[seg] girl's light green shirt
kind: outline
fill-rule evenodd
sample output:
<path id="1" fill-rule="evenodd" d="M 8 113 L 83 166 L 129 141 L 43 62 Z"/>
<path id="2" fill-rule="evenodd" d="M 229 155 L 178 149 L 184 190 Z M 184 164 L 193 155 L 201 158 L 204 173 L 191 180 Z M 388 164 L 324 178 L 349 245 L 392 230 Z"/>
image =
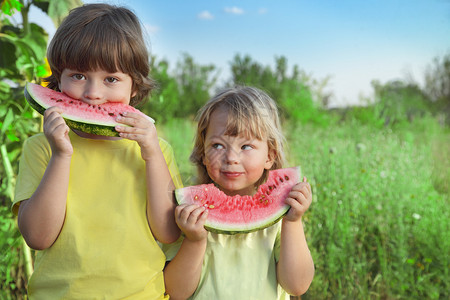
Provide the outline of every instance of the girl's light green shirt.
<path id="1" fill-rule="evenodd" d="M 246 300 L 266 300 L 289 299 L 289 295 L 279 286 L 276 276 L 276 263 L 279 257 L 280 247 L 281 221 L 276 224 L 263 230 L 245 234 L 231 235 L 208 233 L 208 241 L 202 268 L 201 278 L 197 290 L 190 299 L 201 300 L 221 299 Z M 166 252 L 168 260 L 172 259 L 181 243 L 182 238 L 175 244 L 170 246 L 164 245 L 163 248 Z"/>

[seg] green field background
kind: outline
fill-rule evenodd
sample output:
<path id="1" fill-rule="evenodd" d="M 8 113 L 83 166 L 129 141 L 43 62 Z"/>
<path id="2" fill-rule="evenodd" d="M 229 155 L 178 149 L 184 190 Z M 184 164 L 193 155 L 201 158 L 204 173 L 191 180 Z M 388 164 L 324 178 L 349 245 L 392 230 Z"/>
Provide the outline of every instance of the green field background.
<path id="1" fill-rule="evenodd" d="M 315 277 L 309 290 L 301 299 L 450 299 L 449 256 L 450 252 L 449 203 L 450 161 L 450 53 L 432 61 L 423 75 L 423 84 L 399 79 L 386 82 L 372 81 L 373 96 L 360 98 L 360 106 L 332 108 L 329 104 L 333 92 L 328 89 L 329 78 L 314 78 L 298 66 L 290 66 L 286 57 L 275 57 L 273 66 L 264 65 L 246 55 L 236 54 L 230 61 L 230 77 L 224 82 L 218 82 L 219 70 L 213 65 L 200 65 L 188 54 L 183 54 L 174 67 L 166 60 L 151 56 L 151 75 L 159 85 L 145 104 L 137 107 L 156 120 L 158 133 L 172 145 L 184 184 L 189 186 L 195 182 L 195 170 L 189 161 L 195 129 L 195 113 L 220 88 L 241 84 L 256 86 L 268 92 L 278 104 L 288 147 L 286 167 L 299 166 L 312 185 L 313 203 L 303 219 L 307 239 L 316 267 Z M 54 20 L 56 27 L 69 9 L 82 3 L 78 0 L 54 0 L 44 1 L 2 0 L 0 14 L 0 299 L 25 299 L 28 279 L 32 272 L 34 252 L 26 246 L 17 228 L 16 219 L 10 211 L 23 141 L 40 130 L 41 118 L 25 101 L 23 93 L 26 82 L 42 83 L 42 78 L 51 74 L 44 56 L 49 36 L 39 25 L 27 23 L 30 5 L 37 5 Z M 9 16 L 17 11 L 22 17 L 22 22 L 12 22 Z M 58 2 L 58 10 L 52 9 Z"/>

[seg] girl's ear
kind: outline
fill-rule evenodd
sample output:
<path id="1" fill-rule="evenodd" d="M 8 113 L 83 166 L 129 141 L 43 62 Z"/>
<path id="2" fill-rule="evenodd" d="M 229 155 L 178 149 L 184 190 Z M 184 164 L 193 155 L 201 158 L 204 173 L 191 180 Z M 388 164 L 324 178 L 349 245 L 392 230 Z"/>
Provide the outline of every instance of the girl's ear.
<path id="1" fill-rule="evenodd" d="M 138 91 L 134 90 L 131 95 L 130 98 L 132 98 L 136 96 L 137 92 Z"/>
<path id="2" fill-rule="evenodd" d="M 276 155 L 276 151 L 274 149 L 270 149 L 268 152 L 268 156 L 264 166 L 267 170 L 271 169 L 274 163 Z"/>

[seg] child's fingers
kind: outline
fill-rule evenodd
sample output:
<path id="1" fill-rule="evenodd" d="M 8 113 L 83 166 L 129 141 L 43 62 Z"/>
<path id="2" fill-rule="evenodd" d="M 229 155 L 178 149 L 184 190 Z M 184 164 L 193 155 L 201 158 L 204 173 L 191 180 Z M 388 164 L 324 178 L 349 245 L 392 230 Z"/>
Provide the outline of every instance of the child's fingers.
<path id="1" fill-rule="evenodd" d="M 47 124 L 48 124 L 57 119 L 59 120 L 63 120 L 63 118 L 61 116 L 61 109 L 57 107 L 53 107 L 48 109 L 44 112 L 44 125 Z"/>
<path id="2" fill-rule="evenodd" d="M 142 127 L 147 128 L 152 126 L 154 122 L 150 117 L 135 113 L 131 112 L 124 112 L 124 113 L 116 118 L 116 121 L 120 123 L 128 125 L 134 127 Z"/>
<path id="3" fill-rule="evenodd" d="M 44 111 L 44 118 L 47 117 L 54 112 L 59 113 L 57 114 L 61 114 L 63 112 L 62 108 L 54 106 L 52 107 L 50 107 Z"/>
<path id="4" fill-rule="evenodd" d="M 47 134 L 64 134 L 68 132 L 69 128 L 64 120 L 61 116 L 60 113 L 63 111 L 59 108 L 57 107 L 53 107 L 48 109 L 44 112 L 44 132 Z"/>
<path id="5" fill-rule="evenodd" d="M 291 192 L 300 192 L 306 196 L 307 197 L 311 195 L 311 187 L 308 183 L 302 182 L 297 184 L 292 188 Z"/>
<path id="6" fill-rule="evenodd" d="M 175 211 L 177 219 L 183 223 L 196 222 L 199 216 L 205 209 L 203 206 L 193 205 L 181 205 L 177 207 Z"/>
<path id="7" fill-rule="evenodd" d="M 200 217 L 198 221 L 200 224 L 204 225 L 207 219 L 209 211 L 206 209 L 205 209 L 200 216 Z"/>
<path id="8" fill-rule="evenodd" d="M 156 136 L 156 129 L 155 125 L 150 122 L 142 116 L 135 114 L 131 117 L 128 117 L 128 113 L 126 117 L 118 117 L 117 121 L 125 125 L 118 125 L 114 128 L 119 133 L 121 137 L 137 141 L 142 145 L 146 145 L 147 143 L 146 141 L 154 139 Z"/>
<path id="9" fill-rule="evenodd" d="M 116 126 L 115 129 L 116 131 L 120 133 L 122 137 L 131 138 L 137 138 L 138 136 L 147 134 L 148 129 L 145 129 L 137 127 L 120 126 Z"/>
<path id="10" fill-rule="evenodd" d="M 191 213 L 188 218 L 188 222 L 195 223 L 197 223 L 199 220 L 203 215 L 205 211 L 207 211 L 205 207 L 201 206 L 196 207 Z"/>
<path id="11" fill-rule="evenodd" d="M 311 186 L 308 182 L 304 181 L 302 181 L 293 186 L 292 190 L 295 191 L 302 191 L 306 194 L 312 194 L 312 191 Z"/>

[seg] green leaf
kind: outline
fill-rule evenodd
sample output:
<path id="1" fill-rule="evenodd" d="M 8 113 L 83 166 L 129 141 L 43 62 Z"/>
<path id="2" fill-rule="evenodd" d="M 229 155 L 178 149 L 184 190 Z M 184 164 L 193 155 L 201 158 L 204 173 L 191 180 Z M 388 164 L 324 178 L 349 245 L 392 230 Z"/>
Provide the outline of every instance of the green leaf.
<path id="1" fill-rule="evenodd" d="M 21 140 L 12 132 L 14 131 L 8 131 L 7 136 L 7 137 L 10 141 L 15 142 Z"/>
<path id="2" fill-rule="evenodd" d="M 78 7 L 82 5 L 83 5 L 83 1 L 79 0 L 50 0 L 49 3 L 48 11 L 48 15 L 52 20 L 55 25 L 55 27 L 59 27 L 63 19 L 67 16 L 71 9 Z"/>
<path id="3" fill-rule="evenodd" d="M 3 0 L 1 4 L 1 9 L 4 14 L 11 16 L 15 11 L 19 11 L 20 12 L 23 5 L 20 1 L 16 0 Z"/>
<path id="4" fill-rule="evenodd" d="M 1 132 L 2 134 L 7 130 L 14 120 L 14 117 L 12 109 L 8 109 L 8 111 L 3 121 L 2 127 L 1 128 Z"/>
<path id="5" fill-rule="evenodd" d="M 2 49 L 0 52 L 0 68 L 9 69 L 13 69 L 15 68 L 16 54 L 15 55 L 16 48 L 14 44 L 9 41 L 3 40 L 5 39 L 0 39 L 0 48 Z"/>
<path id="6" fill-rule="evenodd" d="M 29 46 L 33 51 L 37 60 L 39 60 L 43 62 L 45 57 L 46 57 L 46 50 L 47 46 L 48 36 L 47 32 L 41 27 L 36 24 L 32 23 L 30 25 L 30 34 L 25 37 L 24 37 L 23 41 L 29 45 Z"/>

